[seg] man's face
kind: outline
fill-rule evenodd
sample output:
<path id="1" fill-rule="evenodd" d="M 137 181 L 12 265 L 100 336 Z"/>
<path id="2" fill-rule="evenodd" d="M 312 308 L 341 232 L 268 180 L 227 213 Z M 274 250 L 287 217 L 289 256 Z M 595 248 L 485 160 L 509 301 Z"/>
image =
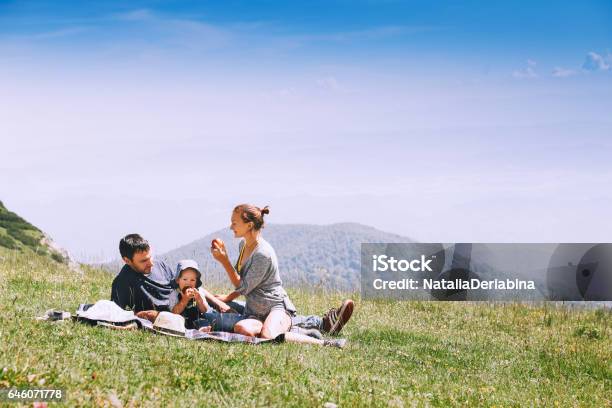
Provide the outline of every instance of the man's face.
<path id="1" fill-rule="evenodd" d="M 123 258 L 124 262 L 129 266 L 135 271 L 141 273 L 146 274 L 150 273 L 154 263 L 153 262 L 151 250 L 147 251 L 135 252 L 131 260 L 126 257 Z"/>

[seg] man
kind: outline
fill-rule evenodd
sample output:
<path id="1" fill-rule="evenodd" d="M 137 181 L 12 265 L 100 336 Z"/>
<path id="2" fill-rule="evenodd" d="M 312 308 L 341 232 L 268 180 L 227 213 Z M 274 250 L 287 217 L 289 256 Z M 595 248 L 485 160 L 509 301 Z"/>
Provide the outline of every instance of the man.
<path id="1" fill-rule="evenodd" d="M 153 321 L 160 311 L 169 311 L 169 296 L 173 289 L 171 283 L 174 278 L 174 270 L 162 261 L 153 260 L 149 243 L 138 234 L 130 234 L 122 238 L 119 245 L 119 251 L 125 264 L 113 281 L 112 285 L 111 300 L 123 309 L 129 309 L 135 312 L 138 317 Z M 324 316 L 297 316 L 292 319 L 292 325 L 307 330 L 312 329 L 333 335 L 338 334 L 350 318 L 354 308 L 354 301 L 346 299 L 339 308 L 332 308 Z M 229 305 L 240 312 L 243 307 L 240 303 L 233 303 Z M 223 324 L 214 330 L 230 331 L 232 327 L 225 327 Z"/>
<path id="2" fill-rule="evenodd" d="M 121 239 L 119 246 L 119 251 L 125 264 L 113 281 L 112 285 L 111 300 L 124 309 L 131 309 L 140 317 L 145 318 L 156 315 L 155 311 L 168 311 L 168 299 L 172 289 L 170 285 L 174 274 L 171 268 L 163 262 L 154 262 L 151 255 L 150 246 L 139 234 L 130 234 Z"/>

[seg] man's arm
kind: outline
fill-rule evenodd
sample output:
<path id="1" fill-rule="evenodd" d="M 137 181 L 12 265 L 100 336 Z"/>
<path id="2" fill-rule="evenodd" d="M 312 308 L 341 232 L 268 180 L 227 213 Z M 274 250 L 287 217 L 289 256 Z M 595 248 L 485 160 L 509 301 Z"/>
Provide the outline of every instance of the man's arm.
<path id="1" fill-rule="evenodd" d="M 155 262 L 155 266 L 153 267 L 159 268 L 163 273 L 166 279 L 168 284 L 171 286 L 174 281 L 175 276 L 175 272 L 174 269 L 169 266 L 165 261 L 156 259 Z"/>
<path id="2" fill-rule="evenodd" d="M 121 280 L 121 275 L 117 275 L 113 281 L 111 291 L 111 300 L 119 306 L 120 308 L 125 309 L 129 306 L 133 311 L 134 307 L 132 299 L 131 301 L 130 290 L 129 285 L 126 284 L 122 278 Z"/>

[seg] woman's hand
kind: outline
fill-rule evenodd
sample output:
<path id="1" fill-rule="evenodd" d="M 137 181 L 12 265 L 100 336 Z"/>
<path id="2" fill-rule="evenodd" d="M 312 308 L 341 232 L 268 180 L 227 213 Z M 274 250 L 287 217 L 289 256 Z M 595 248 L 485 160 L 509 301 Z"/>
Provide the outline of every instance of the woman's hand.
<path id="1" fill-rule="evenodd" d="M 224 302 L 219 300 L 217 303 L 218 309 L 219 307 L 219 312 L 224 313 L 235 313 L 235 310 L 234 310 L 228 305 Z"/>
<path id="2" fill-rule="evenodd" d="M 229 262 L 229 258 L 227 252 L 224 242 L 220 239 L 215 239 L 212 243 L 211 249 L 211 253 L 214 259 L 221 263 Z"/>
<path id="3" fill-rule="evenodd" d="M 236 291 L 234 291 L 229 294 L 225 295 L 220 295 L 216 294 L 215 297 L 218 301 L 220 301 L 224 303 L 228 303 L 231 302 L 241 295 L 240 294 L 240 293 Z"/>

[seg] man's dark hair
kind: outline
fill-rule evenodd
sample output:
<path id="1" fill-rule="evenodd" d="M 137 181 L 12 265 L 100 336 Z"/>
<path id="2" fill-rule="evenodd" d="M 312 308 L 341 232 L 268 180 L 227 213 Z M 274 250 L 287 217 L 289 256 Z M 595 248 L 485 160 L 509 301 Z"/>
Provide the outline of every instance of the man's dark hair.
<path id="1" fill-rule="evenodd" d="M 136 252 L 145 252 L 149 250 L 150 246 L 148 242 L 142 237 L 138 234 L 129 234 L 120 240 L 119 249 L 121 256 L 132 260 L 133 256 Z"/>

